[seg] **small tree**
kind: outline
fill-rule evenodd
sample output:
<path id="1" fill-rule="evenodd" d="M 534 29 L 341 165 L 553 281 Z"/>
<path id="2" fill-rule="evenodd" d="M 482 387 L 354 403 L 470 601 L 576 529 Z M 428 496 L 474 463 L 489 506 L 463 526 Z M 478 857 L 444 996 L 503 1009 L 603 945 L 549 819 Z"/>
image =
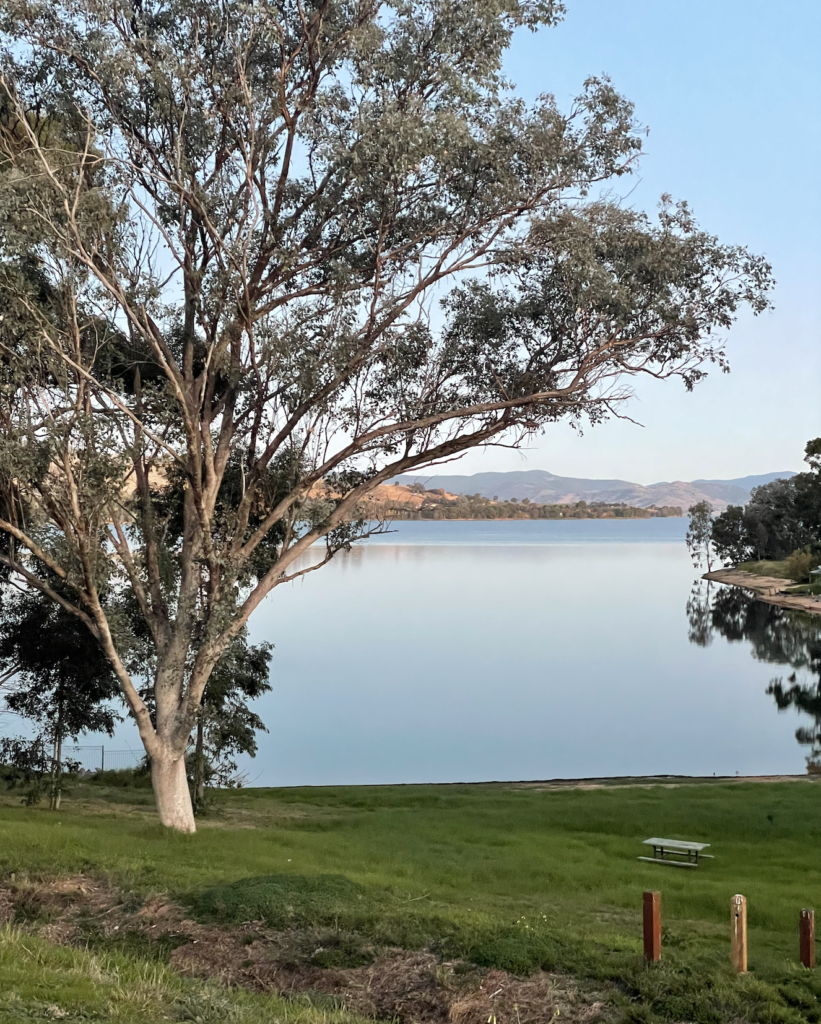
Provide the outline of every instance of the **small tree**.
<path id="1" fill-rule="evenodd" d="M 712 572 L 713 557 L 712 536 L 714 519 L 712 507 L 706 500 L 693 505 L 688 509 L 689 523 L 685 538 L 686 543 L 696 569 L 706 562 L 707 572 Z"/>
<path id="2" fill-rule="evenodd" d="M 93 636 L 79 619 L 37 591 L 14 593 L 6 589 L 0 617 L 0 674 L 8 679 L 5 708 L 35 725 L 35 736 L 6 738 L 0 746 L 0 759 L 12 768 L 7 780 L 13 782 L 20 778 L 31 785 L 29 803 L 39 800 L 43 788 L 48 788 L 50 809 L 58 810 L 61 802 L 64 770 L 74 762 L 64 756 L 63 745 L 67 737 L 77 740 L 86 731 L 111 733 L 120 718 L 112 703 L 120 695 L 120 690 L 110 662 Z"/>
<path id="3" fill-rule="evenodd" d="M 235 639 L 209 678 L 198 717 L 193 752 L 189 758 L 189 771 L 195 812 L 201 812 L 206 806 L 206 791 L 208 786 L 226 787 L 235 784 L 237 764 L 234 758 L 242 753 L 254 757 L 257 749 L 256 732 L 266 730 L 263 720 L 248 707 L 248 702 L 271 690 L 269 679 L 270 644 L 249 646 L 244 632 Z"/>
<path id="4" fill-rule="evenodd" d="M 748 560 L 753 554 L 751 547 L 752 540 L 750 534 L 749 523 L 745 516 L 745 509 L 741 506 L 729 505 L 713 522 L 711 537 L 714 549 L 718 557 L 722 559 L 726 564 L 737 564 Z"/>
<path id="5" fill-rule="evenodd" d="M 605 198 L 613 183 L 633 169 L 642 142 L 632 107 L 605 79 L 589 79 L 567 113 L 547 93 L 529 106 L 515 96 L 500 70 L 513 31 L 555 23 L 563 8 L 554 1 L 318 0 L 270 5 L 192 0 L 0 0 L 6 118 L 0 159 L 1 477 L 7 511 L 0 523 L 10 540 L 0 562 L 86 624 L 108 656 L 149 756 L 160 820 L 175 829 L 194 830 L 184 755 L 214 668 L 271 590 L 318 567 L 367 532 L 361 503 L 376 485 L 490 443 L 516 446 L 560 419 L 597 423 L 620 410 L 634 377 L 679 378 L 691 389 L 711 362 L 727 368 L 717 334 L 730 327 L 740 306 L 766 309 L 771 270 L 765 262 L 698 229 L 688 207 L 663 198 L 657 220 Z M 135 627 L 124 605 L 137 608 L 150 653 L 153 716 L 129 667 Z M 317 542 L 325 553 L 311 565 L 304 555 Z"/>

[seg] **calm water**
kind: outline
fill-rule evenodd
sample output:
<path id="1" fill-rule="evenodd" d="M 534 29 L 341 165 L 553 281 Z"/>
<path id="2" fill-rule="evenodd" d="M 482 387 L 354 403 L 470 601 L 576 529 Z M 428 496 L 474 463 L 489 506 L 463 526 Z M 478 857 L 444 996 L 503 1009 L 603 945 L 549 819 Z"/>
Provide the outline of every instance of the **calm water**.
<path id="1" fill-rule="evenodd" d="M 813 734 L 812 664 L 821 665 L 817 623 L 800 631 L 787 616 L 726 588 L 691 594 L 695 575 L 683 542 L 685 520 L 404 523 L 297 583 L 279 589 L 255 615 L 251 636 L 274 642 L 273 692 L 260 701 L 259 711 L 270 728 L 254 761 L 248 761 L 249 782 L 273 785 L 507 780 L 640 774 L 803 773 Z M 772 678 L 783 677 L 782 690 L 767 693 Z M 808 729 L 800 746 L 795 729 Z"/>
<path id="2" fill-rule="evenodd" d="M 821 736 L 821 623 L 756 602 L 737 589 L 699 584 L 684 545 L 685 519 L 627 521 L 411 522 L 371 541 L 301 581 L 279 588 L 252 618 L 252 639 L 274 642 L 273 689 L 257 708 L 271 732 L 261 735 L 259 755 L 242 763 L 250 784 L 273 785 L 511 780 L 652 774 L 735 774 L 802 773 Z M 84 742 L 140 749 L 135 729 L 124 725 L 113 739 L 88 737 Z"/>

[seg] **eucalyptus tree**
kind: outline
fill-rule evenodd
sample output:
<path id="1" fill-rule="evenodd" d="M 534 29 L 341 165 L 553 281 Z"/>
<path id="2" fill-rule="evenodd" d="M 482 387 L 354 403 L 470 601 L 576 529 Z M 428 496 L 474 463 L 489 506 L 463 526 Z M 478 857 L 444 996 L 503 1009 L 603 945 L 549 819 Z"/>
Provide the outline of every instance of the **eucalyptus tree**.
<path id="1" fill-rule="evenodd" d="M 513 31 L 551 26 L 563 13 L 557 0 L 104 0 L 0 0 L 5 101 L 16 114 L 0 179 L 4 383 L 0 468 L 8 498 L 6 568 L 84 621 L 107 655 L 148 752 L 160 818 L 173 829 L 194 830 L 183 757 L 212 669 L 269 593 L 320 565 L 368 531 L 361 502 L 379 483 L 485 444 L 516 445 L 559 420 L 596 423 L 623 407 L 632 377 L 680 378 L 689 389 L 710 362 L 725 368 L 721 337 L 743 304 L 764 310 L 771 272 L 765 261 L 699 230 L 686 206 L 663 199 L 656 219 L 609 200 L 614 183 L 634 169 L 642 137 L 631 106 L 606 79 L 589 79 L 564 113 L 548 93 L 526 105 L 501 72 Z M 130 618 L 116 613 L 119 601 L 135 601 L 152 651 L 153 718 L 122 652 L 132 648 Z"/>
<path id="2" fill-rule="evenodd" d="M 696 569 L 704 562 L 708 572 L 712 572 L 713 552 L 713 535 L 714 516 L 711 504 L 705 500 L 695 504 L 688 509 L 689 524 L 685 537 L 686 544 Z"/>

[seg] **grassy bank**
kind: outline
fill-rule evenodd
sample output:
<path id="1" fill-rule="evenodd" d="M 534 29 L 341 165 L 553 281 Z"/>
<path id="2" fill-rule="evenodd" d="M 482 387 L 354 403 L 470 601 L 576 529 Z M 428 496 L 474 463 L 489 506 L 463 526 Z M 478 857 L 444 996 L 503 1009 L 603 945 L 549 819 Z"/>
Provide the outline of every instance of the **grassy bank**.
<path id="1" fill-rule="evenodd" d="M 113 952 L 99 953 L 56 945 L 8 926 L 0 932 L 0 1018 L 2 1022 L 42 1020 L 116 1021 L 120 1024 L 156 1024 L 170 1021 L 198 1024 L 363 1024 L 342 1010 L 317 1009 L 308 998 L 286 1000 L 276 996 L 261 996 L 180 978 L 171 968 L 155 962 Z"/>
<path id="2" fill-rule="evenodd" d="M 788 580 L 792 578 L 789 573 L 787 560 L 773 561 L 762 560 L 760 561 L 752 561 L 739 564 L 736 568 L 753 574 L 780 579 Z"/>
<path id="3" fill-rule="evenodd" d="M 559 789 L 477 786 L 247 790 L 219 795 L 215 810 L 194 837 L 166 834 L 153 821 L 148 790 L 81 786 L 58 816 L 5 803 L 0 809 L 0 871 L 5 878 L 93 873 L 140 897 L 164 891 L 182 900 L 196 919 L 227 923 L 264 917 L 275 927 L 335 929 L 351 950 L 393 946 L 436 951 L 436 955 L 524 975 L 540 968 L 568 973 L 584 985 L 607 987 L 612 1019 L 795 1021 L 820 1019 L 816 975 L 798 967 L 798 910 L 813 904 L 821 890 L 819 791 L 813 782 Z M 642 840 L 652 834 L 712 842 L 716 859 L 691 872 L 636 861 Z M 646 888 L 661 888 L 665 930 L 664 963 L 648 969 L 641 962 L 641 893 Z M 729 901 L 737 891 L 749 898 L 750 976 L 739 980 L 729 969 Z"/>
<path id="4" fill-rule="evenodd" d="M 736 568 L 755 575 L 777 579 L 781 579 L 791 584 L 786 592 L 792 595 L 807 595 L 816 596 L 821 594 L 821 583 L 799 583 L 795 582 L 791 573 L 791 567 L 788 559 L 779 561 L 760 561 L 741 563 Z"/>

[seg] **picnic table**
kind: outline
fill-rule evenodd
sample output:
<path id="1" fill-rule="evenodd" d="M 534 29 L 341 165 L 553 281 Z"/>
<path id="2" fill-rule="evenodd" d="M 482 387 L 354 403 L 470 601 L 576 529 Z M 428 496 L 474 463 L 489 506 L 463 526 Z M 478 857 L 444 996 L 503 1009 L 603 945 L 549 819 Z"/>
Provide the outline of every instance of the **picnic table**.
<path id="1" fill-rule="evenodd" d="M 645 856 L 638 857 L 639 860 L 679 867 L 694 868 L 698 866 L 700 857 L 714 859 L 713 855 L 702 853 L 712 844 L 668 839 L 653 837 L 643 841 L 643 845 L 649 845 L 653 847 L 653 857 Z"/>

